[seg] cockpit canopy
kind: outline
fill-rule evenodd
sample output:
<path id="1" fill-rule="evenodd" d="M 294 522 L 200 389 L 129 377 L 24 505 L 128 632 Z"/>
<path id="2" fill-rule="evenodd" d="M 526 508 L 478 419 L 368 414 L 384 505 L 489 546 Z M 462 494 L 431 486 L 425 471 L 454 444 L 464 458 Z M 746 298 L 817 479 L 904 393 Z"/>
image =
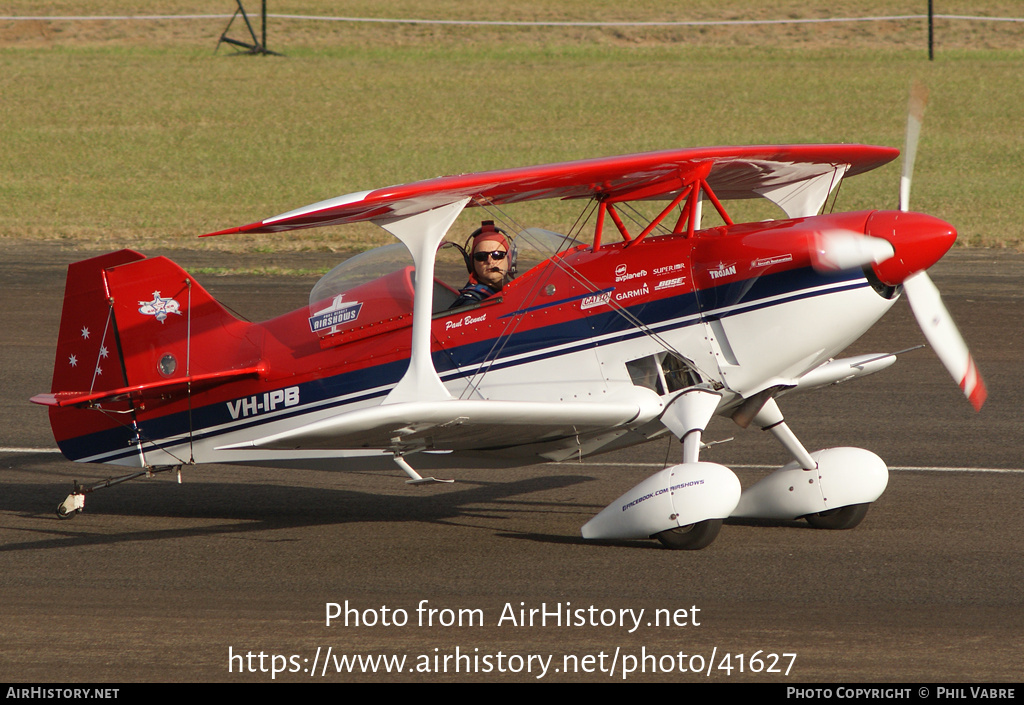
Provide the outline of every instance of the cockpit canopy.
<path id="1" fill-rule="evenodd" d="M 311 290 L 309 301 L 310 327 L 322 336 L 339 333 L 359 325 L 365 325 L 412 313 L 415 271 L 411 254 L 403 243 L 393 243 L 357 255 L 336 266 L 321 278 Z M 434 273 L 433 309 L 435 313 L 445 311 L 455 300 L 468 278 L 467 266 L 463 257 L 463 245 L 447 241 L 439 247 Z M 539 228 L 527 228 L 515 235 L 511 244 L 516 248 L 519 272 L 526 272 L 554 255 L 582 244 L 574 238 Z"/>

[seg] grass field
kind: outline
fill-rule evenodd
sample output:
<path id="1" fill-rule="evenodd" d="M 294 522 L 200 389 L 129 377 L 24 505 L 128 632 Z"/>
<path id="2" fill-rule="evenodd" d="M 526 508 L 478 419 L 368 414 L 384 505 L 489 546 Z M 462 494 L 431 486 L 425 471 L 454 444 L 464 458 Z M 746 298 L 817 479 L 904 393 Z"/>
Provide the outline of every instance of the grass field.
<path id="1" fill-rule="evenodd" d="M 225 45 L 214 51 L 227 18 L 182 20 L 0 21 L 0 238 L 70 239 L 83 247 L 335 248 L 362 247 L 379 236 L 372 226 L 259 238 L 195 240 L 196 235 L 256 220 L 339 194 L 445 174 L 685 146 L 805 142 L 862 142 L 902 147 L 908 89 L 913 80 L 924 80 L 931 93 L 913 187 L 912 207 L 945 218 L 960 229 L 962 245 L 1024 248 L 1020 147 L 1024 89 L 1024 23 L 941 20 L 936 27 L 936 61 L 928 61 L 923 21 L 696 27 L 511 27 L 365 23 L 270 19 L 267 46 L 287 56 L 241 56 Z M 804 2 L 691 2 L 669 13 L 662 3 L 562 2 L 346 2 L 270 2 L 270 13 L 327 16 L 594 22 L 821 18 L 924 14 L 927 2 L 848 2 L 816 7 Z M 95 0 L 40 3 L 4 0 L 0 16 L 231 13 L 235 5 L 227 0 L 166 2 Z M 893 165 L 844 184 L 838 208 L 895 207 L 899 166 Z M 1019 2 L 936 2 L 936 13 L 1023 17 Z M 533 210 L 530 224 L 565 230 L 576 214 L 552 203 Z M 234 21 L 231 36 L 245 38 L 240 20 Z"/>

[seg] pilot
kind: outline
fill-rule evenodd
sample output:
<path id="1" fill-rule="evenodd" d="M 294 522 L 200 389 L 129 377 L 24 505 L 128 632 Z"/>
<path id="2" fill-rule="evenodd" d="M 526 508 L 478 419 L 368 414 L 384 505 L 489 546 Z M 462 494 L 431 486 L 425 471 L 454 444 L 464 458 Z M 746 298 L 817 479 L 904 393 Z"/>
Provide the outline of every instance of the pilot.
<path id="1" fill-rule="evenodd" d="M 469 281 L 460 291 L 460 295 L 449 308 L 454 308 L 481 301 L 499 292 L 510 275 L 510 264 L 512 257 L 512 249 L 503 231 L 495 227 L 493 221 L 482 221 L 481 227 L 470 236 L 473 240 L 471 254 L 467 254 L 467 264 L 469 268 Z"/>

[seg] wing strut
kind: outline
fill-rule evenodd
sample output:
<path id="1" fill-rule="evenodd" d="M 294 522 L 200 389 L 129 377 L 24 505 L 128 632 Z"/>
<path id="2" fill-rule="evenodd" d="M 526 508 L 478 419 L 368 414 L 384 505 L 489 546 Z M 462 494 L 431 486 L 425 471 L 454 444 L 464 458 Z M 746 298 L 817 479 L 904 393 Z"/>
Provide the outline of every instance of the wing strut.
<path id="1" fill-rule="evenodd" d="M 452 398 L 437 374 L 431 358 L 431 326 L 434 268 L 437 249 L 451 226 L 470 199 L 464 198 L 458 201 L 395 219 L 376 223 L 394 235 L 406 245 L 412 255 L 415 267 L 414 302 L 410 364 L 404 376 L 384 400 L 384 404 L 411 401 L 446 400 Z"/>
<path id="2" fill-rule="evenodd" d="M 605 217 L 610 216 L 628 246 L 634 245 L 642 240 L 652 232 L 672 210 L 679 206 L 685 199 L 686 205 L 681 208 L 680 216 L 672 230 L 673 234 L 684 234 L 688 237 L 692 237 L 700 222 L 701 196 L 706 196 L 712 203 L 725 223 L 732 226 L 733 222 L 721 202 L 707 183 L 705 174 L 683 187 L 668 205 L 646 227 L 635 239 L 631 236 L 613 204 L 629 200 L 626 196 L 611 198 L 600 198 L 594 240 L 593 251 L 600 249 Z"/>

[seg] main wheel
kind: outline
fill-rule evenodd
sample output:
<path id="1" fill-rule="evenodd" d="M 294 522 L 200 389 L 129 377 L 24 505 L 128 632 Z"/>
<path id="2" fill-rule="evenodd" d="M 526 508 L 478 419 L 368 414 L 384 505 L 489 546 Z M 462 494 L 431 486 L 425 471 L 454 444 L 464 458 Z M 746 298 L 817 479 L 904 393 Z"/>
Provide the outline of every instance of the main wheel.
<path id="1" fill-rule="evenodd" d="M 723 519 L 711 519 L 657 533 L 654 537 L 658 539 L 666 548 L 682 550 L 696 550 L 704 548 L 715 540 L 723 523 Z"/>
<path id="2" fill-rule="evenodd" d="M 815 528 L 834 530 L 844 530 L 851 529 L 859 525 L 866 516 L 870 503 L 851 505 L 806 516 L 808 523 Z"/>

